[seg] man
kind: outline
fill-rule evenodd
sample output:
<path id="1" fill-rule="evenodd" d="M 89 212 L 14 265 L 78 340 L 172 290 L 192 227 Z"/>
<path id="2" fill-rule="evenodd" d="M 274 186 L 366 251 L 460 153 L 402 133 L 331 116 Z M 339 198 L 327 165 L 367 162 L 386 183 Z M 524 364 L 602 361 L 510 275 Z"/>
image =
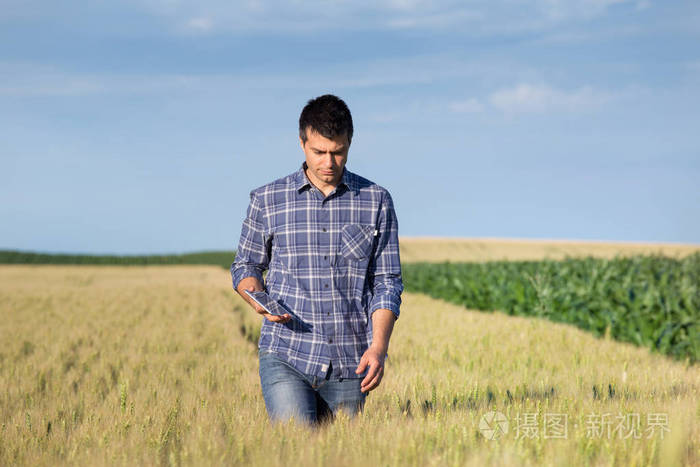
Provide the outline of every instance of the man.
<path id="1" fill-rule="evenodd" d="M 264 318 L 259 343 L 260 374 L 262 390 L 269 417 L 274 420 L 295 419 L 313 423 L 332 417 L 340 408 L 353 416 L 363 409 L 366 395 L 380 384 L 394 321 L 398 318 L 402 289 L 398 239 L 398 226 L 391 196 L 387 190 L 345 169 L 353 131 L 352 117 L 346 103 L 334 95 L 325 95 L 309 101 L 299 117 L 300 144 L 306 159 L 299 170 L 252 191 L 236 257 L 231 268 L 234 289 Z M 245 291 L 266 291 L 288 311 L 282 315 L 269 314 L 246 295 Z"/>

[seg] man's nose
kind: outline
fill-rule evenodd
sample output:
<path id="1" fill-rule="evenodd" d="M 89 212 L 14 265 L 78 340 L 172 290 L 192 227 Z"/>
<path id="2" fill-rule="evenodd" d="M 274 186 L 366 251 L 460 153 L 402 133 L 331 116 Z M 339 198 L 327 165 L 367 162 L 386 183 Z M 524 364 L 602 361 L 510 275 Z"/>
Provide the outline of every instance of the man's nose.
<path id="1" fill-rule="evenodd" d="M 323 165 L 326 167 L 332 167 L 334 162 L 333 157 L 331 153 L 325 153 L 323 159 Z"/>

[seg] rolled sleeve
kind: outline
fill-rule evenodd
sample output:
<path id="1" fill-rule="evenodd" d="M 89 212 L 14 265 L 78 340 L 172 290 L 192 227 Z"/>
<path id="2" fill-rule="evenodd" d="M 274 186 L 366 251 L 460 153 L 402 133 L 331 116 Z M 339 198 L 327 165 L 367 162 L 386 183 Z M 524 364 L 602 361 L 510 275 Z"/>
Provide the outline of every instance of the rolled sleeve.
<path id="1" fill-rule="evenodd" d="M 370 271 L 373 276 L 373 297 L 370 303 L 369 316 L 370 320 L 373 313 L 379 309 L 387 309 L 393 312 L 397 320 L 400 313 L 401 295 L 403 288 L 399 251 L 398 232 L 398 223 L 390 194 L 387 192 L 383 201 L 378 223 L 379 237 L 375 254 L 370 265 Z"/>
<path id="2" fill-rule="evenodd" d="M 250 194 L 251 200 L 247 212 L 246 218 L 243 222 L 239 244 L 235 258 L 231 266 L 231 272 L 233 287 L 236 291 L 241 280 L 247 277 L 256 277 L 262 284 L 263 280 L 263 273 L 267 268 L 269 264 L 269 239 L 265 232 L 262 207 L 254 190 Z"/>

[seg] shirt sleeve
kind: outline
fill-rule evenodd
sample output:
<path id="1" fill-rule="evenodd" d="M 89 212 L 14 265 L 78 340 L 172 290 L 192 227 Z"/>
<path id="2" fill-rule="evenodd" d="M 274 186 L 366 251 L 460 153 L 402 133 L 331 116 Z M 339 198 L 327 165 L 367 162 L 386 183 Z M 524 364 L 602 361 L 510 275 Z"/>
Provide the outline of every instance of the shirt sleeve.
<path id="1" fill-rule="evenodd" d="M 241 280 L 247 277 L 256 277 L 262 284 L 263 280 L 263 273 L 268 267 L 270 258 L 269 237 L 265 235 L 262 207 L 259 200 L 254 191 L 250 193 L 251 200 L 247 212 L 246 218 L 243 222 L 239 244 L 234 261 L 231 265 L 231 271 L 233 286 L 236 291 Z"/>
<path id="2" fill-rule="evenodd" d="M 387 192 L 382 203 L 378 224 L 379 235 L 377 247 L 370 266 L 370 271 L 373 275 L 373 296 L 370 306 L 369 320 L 376 309 L 390 309 L 398 320 L 403 288 L 400 262 L 398 236 L 398 223 L 390 194 Z"/>

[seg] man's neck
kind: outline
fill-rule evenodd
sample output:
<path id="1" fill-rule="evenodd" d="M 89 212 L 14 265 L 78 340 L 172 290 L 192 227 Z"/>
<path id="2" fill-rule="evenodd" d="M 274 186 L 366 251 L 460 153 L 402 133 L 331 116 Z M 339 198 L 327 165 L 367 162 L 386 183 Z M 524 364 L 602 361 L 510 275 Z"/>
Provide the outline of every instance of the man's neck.
<path id="1" fill-rule="evenodd" d="M 339 180 L 334 184 L 330 184 L 324 183 L 319 180 L 314 180 L 313 177 L 309 176 L 308 168 L 305 165 L 304 172 L 306 177 L 309 182 L 316 188 L 326 197 L 337 187 L 341 180 Z"/>

